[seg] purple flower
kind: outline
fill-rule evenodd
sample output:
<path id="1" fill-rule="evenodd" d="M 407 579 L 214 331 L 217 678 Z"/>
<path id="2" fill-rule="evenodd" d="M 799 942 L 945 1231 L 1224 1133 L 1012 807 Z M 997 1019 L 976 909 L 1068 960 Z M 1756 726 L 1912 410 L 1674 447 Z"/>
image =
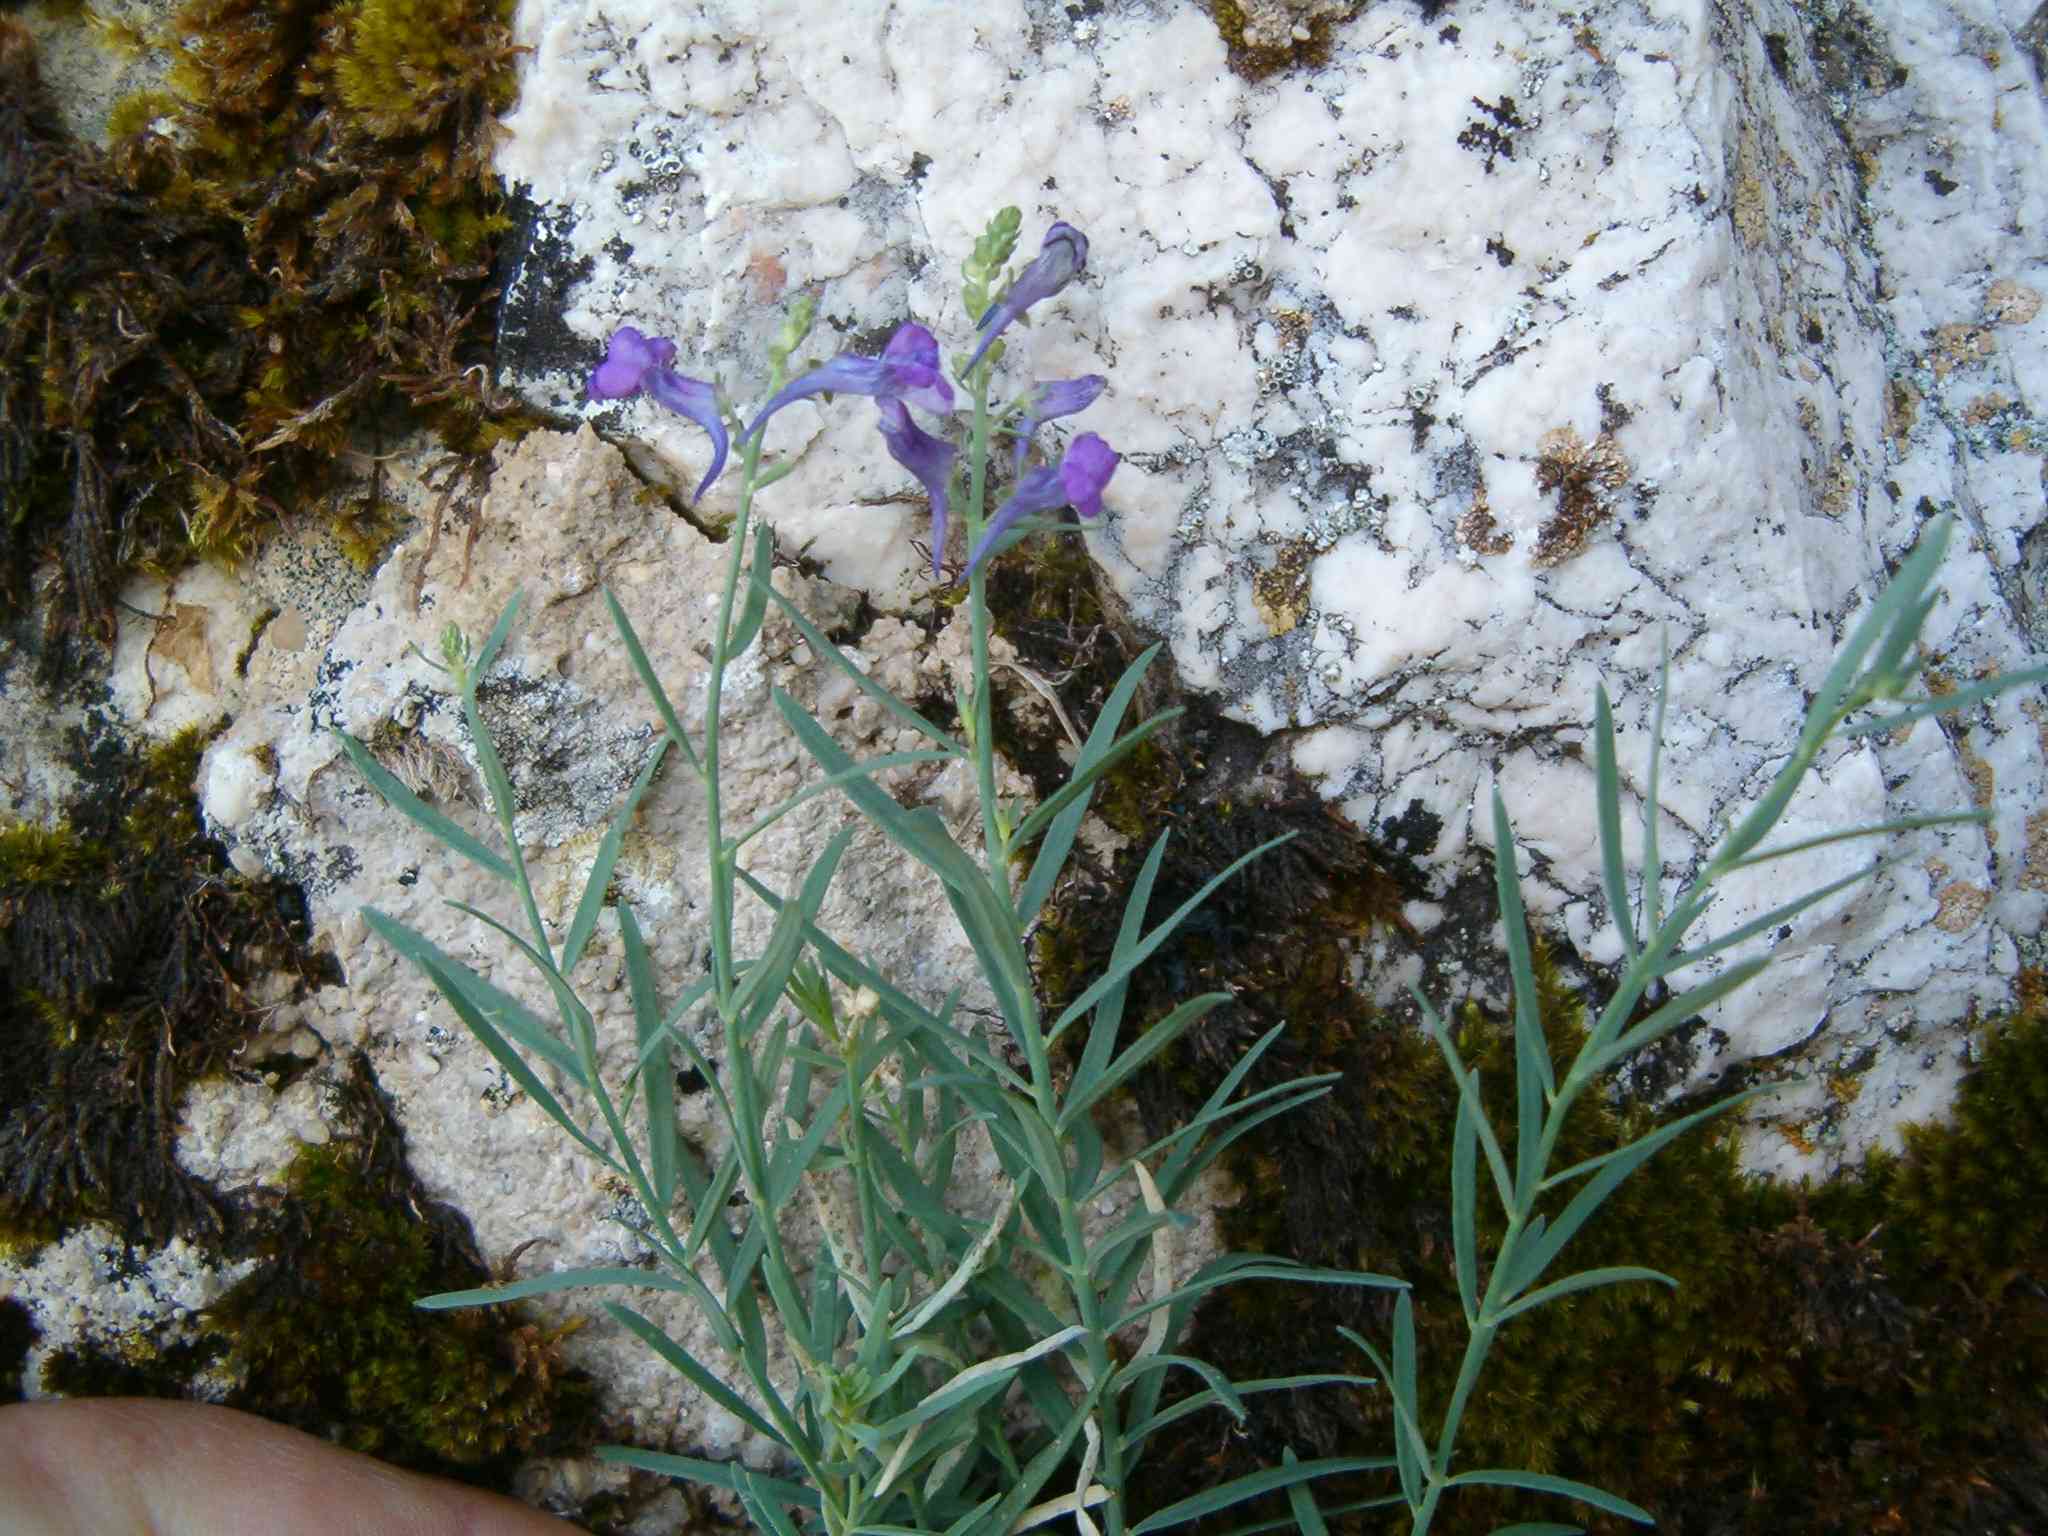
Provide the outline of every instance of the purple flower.
<path id="1" fill-rule="evenodd" d="M 962 374 L 970 373 L 1003 330 L 1030 307 L 1058 293 L 1084 271 L 1089 243 L 1082 233 L 1064 222 L 1055 222 L 1046 233 L 1040 254 L 1025 268 L 997 305 L 982 318 L 978 343 Z"/>
<path id="2" fill-rule="evenodd" d="M 1013 469 L 1021 468 L 1036 429 L 1048 420 L 1077 413 L 1093 403 L 1106 386 L 1106 379 L 1099 375 L 1088 375 L 1076 379 L 1044 382 L 1037 385 L 1028 399 L 1017 429 Z"/>
<path id="3" fill-rule="evenodd" d="M 1097 434 L 1085 433 L 1074 439 L 1058 468 L 1040 468 L 1019 479 L 1011 495 L 992 518 L 968 561 L 970 575 L 1008 529 L 1023 517 L 1070 504 L 1084 519 L 1100 515 L 1102 492 L 1119 462 L 1119 456 Z"/>
<path id="4" fill-rule="evenodd" d="M 931 556 L 933 578 L 938 579 L 947 530 L 949 481 L 956 450 L 951 444 L 922 430 L 914 423 L 900 397 L 886 396 L 878 400 L 879 430 L 892 457 L 916 476 L 928 494 L 932 511 Z"/>
<path id="5" fill-rule="evenodd" d="M 647 337 L 633 327 L 619 327 L 610 337 L 606 357 L 591 374 L 586 391 L 592 401 L 623 399 L 644 391 L 659 403 L 703 427 L 713 439 L 712 463 L 692 499 L 700 499 L 721 474 L 728 454 L 728 436 L 719 412 L 715 386 L 677 374 L 669 367 L 677 348 L 669 339 Z"/>
<path id="6" fill-rule="evenodd" d="M 742 443 L 751 438 L 772 415 L 793 402 L 824 393 L 862 394 L 880 399 L 897 398 L 936 414 L 952 411 L 953 392 L 940 370 L 938 345 L 932 334 L 919 324 L 907 323 L 899 327 L 878 359 L 843 353 L 785 386 L 766 404 L 742 434 Z"/>

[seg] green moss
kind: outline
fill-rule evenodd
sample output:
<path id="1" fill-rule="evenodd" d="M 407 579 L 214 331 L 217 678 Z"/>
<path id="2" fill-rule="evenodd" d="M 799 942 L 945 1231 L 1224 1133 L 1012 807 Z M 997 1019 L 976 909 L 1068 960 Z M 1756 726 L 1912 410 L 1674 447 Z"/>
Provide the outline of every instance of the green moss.
<path id="1" fill-rule="evenodd" d="M 73 765 L 84 787 L 59 824 L 0 824 L 0 1232 L 25 1247 L 82 1218 L 103 1217 L 136 1238 L 225 1233 L 230 1219 L 220 1200 L 179 1168 L 171 1152 L 178 1095 L 193 1078 L 221 1068 L 252 1029 L 255 1012 L 242 991 L 259 973 L 282 966 L 310 979 L 319 968 L 303 951 L 303 916 L 297 891 L 236 876 L 201 828 L 192 786 L 205 739 L 192 731 L 140 754 L 111 738 L 73 737 Z"/>
<path id="2" fill-rule="evenodd" d="M 362 132 L 379 139 L 408 140 L 475 112 L 501 113 L 512 105 L 510 7 L 495 0 L 352 0 L 336 10 L 334 22 L 346 35 L 333 60 L 334 96 Z"/>
<path id="3" fill-rule="evenodd" d="M 266 1266 L 208 1311 L 206 1323 L 231 1341 L 227 1368 L 242 1381 L 229 1403 L 404 1466 L 474 1476 L 505 1474 L 512 1460 L 593 1437 L 591 1383 L 561 1370 L 557 1335 L 547 1334 L 512 1307 L 424 1312 L 414 1304 L 422 1294 L 481 1285 L 488 1279 L 461 1219 L 425 1200 L 403 1159 L 402 1138 L 361 1063 L 347 1093 L 358 1122 L 353 1138 L 303 1150 L 287 1174 L 288 1201 L 259 1242 Z"/>
<path id="4" fill-rule="evenodd" d="M 47 564 L 56 577 L 39 599 L 38 635 L 46 671 L 63 671 L 80 640 L 111 638 L 115 593 L 128 574 L 184 561 L 187 466 L 240 457 L 228 424 L 251 353 L 233 313 L 259 291 L 236 239 L 215 221 L 161 207 L 139 191 L 134 166 L 69 139 L 37 74 L 33 43 L 19 24 L 0 18 L 0 293 L 0 491 L 6 558 L 0 569 L 0 616 L 23 617 L 30 611 L 30 573 Z"/>
<path id="5" fill-rule="evenodd" d="M 375 568 L 411 524 L 403 511 L 390 502 L 365 497 L 348 499 L 338 506 L 329 523 L 344 556 L 359 569 L 367 573 Z"/>
<path id="6" fill-rule="evenodd" d="M 70 665 L 77 640 L 111 638 L 114 592 L 135 569 L 171 571 L 193 558 L 242 559 L 284 509 L 329 509 L 358 555 L 371 553 L 357 499 L 341 500 L 338 457 L 357 436 L 431 428 L 452 453 L 477 457 L 533 423 L 490 390 L 492 266 L 507 220 L 488 159 L 495 116 L 511 104 L 515 79 L 507 0 L 189 0 L 149 42 L 172 57 L 169 87 L 116 105 L 107 154 L 68 139 L 39 81 L 27 31 L 0 21 L 0 372 L 0 520 L 10 536 L 0 603 L 26 614 L 31 570 L 54 560 L 61 579 L 39 604 L 45 668 Z"/>
<path id="7" fill-rule="evenodd" d="M 1280 42 L 1264 35 L 1252 25 L 1253 18 L 1238 0 L 1209 0 L 1209 9 L 1227 49 L 1230 68 L 1246 80 L 1257 81 L 1288 70 L 1322 68 L 1330 61 L 1333 28 L 1351 19 L 1363 6 L 1359 5 L 1311 19 L 1303 30 L 1308 35 Z M 1268 5 L 1260 8 L 1269 11 L 1275 7 Z"/>

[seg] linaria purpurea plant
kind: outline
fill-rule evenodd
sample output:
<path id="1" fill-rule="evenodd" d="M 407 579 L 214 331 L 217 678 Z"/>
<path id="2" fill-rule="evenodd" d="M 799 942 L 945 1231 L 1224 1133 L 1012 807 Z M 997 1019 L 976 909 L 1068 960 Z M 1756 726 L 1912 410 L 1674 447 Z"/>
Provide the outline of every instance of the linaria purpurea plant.
<path id="1" fill-rule="evenodd" d="M 778 1449 L 774 1469 L 617 1447 L 610 1459 L 730 1491 L 763 1531 L 1005 1533 L 1068 1518 L 1086 1535 L 1143 1536 L 1283 1492 L 1298 1528 L 1320 1534 L 1328 1516 L 1382 1504 L 1425 1533 L 1450 1489 L 1488 1483 L 1565 1497 L 1647 1524 L 1649 1512 L 1619 1496 L 1543 1473 L 1455 1467 L 1458 1428 L 1499 1330 L 1561 1297 L 1602 1285 L 1675 1282 L 1639 1266 L 1556 1273 L 1565 1249 L 1615 1187 L 1667 1142 L 1748 1096 L 1730 1098 L 1575 1167 L 1550 1167 L 1566 1116 L 1628 1058 L 1755 977 L 1769 957 L 1712 964 L 1873 872 L 1875 863 L 1706 941 L 1686 945 L 1726 875 L 1829 843 L 1981 818 L 1982 812 L 1912 817 L 1778 846 L 1765 840 L 1835 733 L 1891 729 L 2044 676 L 2018 673 L 1939 697 L 1911 692 L 1948 525 L 1937 520 L 1849 638 L 1778 778 L 1663 907 L 1657 759 L 1668 671 L 1660 681 L 1642 809 L 1642 867 L 1632 883 L 1621 852 L 1622 779 L 1606 692 L 1595 700 L 1595 805 L 1606 899 L 1622 940 L 1623 972 L 1581 1049 L 1560 1077 L 1545 1041 L 1510 823 L 1497 793 L 1491 814 L 1515 1005 L 1515 1123 L 1496 1127 L 1439 1011 L 1414 994 L 1458 1086 L 1451 1197 L 1454 1261 L 1470 1338 L 1452 1398 L 1432 1416 L 1417 1396 L 1416 1328 L 1403 1281 L 1258 1255 L 1223 1255 L 1176 1283 L 1172 1243 L 1191 1184 L 1239 1136 L 1331 1090 L 1334 1074 L 1240 1092 L 1278 1029 L 1257 1040 L 1188 1123 L 1132 1157 L 1111 1162 L 1091 1113 L 1230 995 L 1193 996 L 1117 1050 L 1129 977 L 1224 882 L 1274 844 L 1250 852 L 1149 928 L 1164 833 L 1139 868 L 1106 970 L 1050 1019 L 1036 997 L 1024 939 L 1065 869 L 1101 778 L 1170 721 L 1171 711 L 1123 728 L 1157 645 L 1136 658 L 1107 699 L 1062 787 L 1035 806 L 999 796 L 991 716 L 988 562 L 1023 537 L 1074 533 L 1047 513 L 1097 517 L 1120 456 L 1096 433 L 1078 433 L 1053 460 L 1026 469 L 1044 424 L 1086 410 L 1106 387 L 1099 376 L 1031 383 L 1004 405 L 991 400 L 1012 323 L 1086 273 L 1088 240 L 1063 223 L 1007 282 L 1020 217 L 1004 209 L 963 264 L 963 304 L 976 336 L 947 377 L 933 332 L 906 322 L 874 359 L 847 354 L 791 376 L 814 310 L 800 299 L 770 348 L 761 407 L 745 420 L 717 384 L 677 373 L 675 344 L 622 326 L 589 382 L 593 400 L 645 394 L 705 428 L 714 449 L 700 498 L 737 454 L 739 489 L 699 732 L 686 731 L 620 606 L 606 594 L 619 639 L 666 730 L 607 833 L 566 931 L 544 922 L 513 829 L 513 791 L 477 709 L 477 689 L 516 621 L 516 599 L 480 646 L 451 628 L 441 648 L 499 825 L 493 846 L 417 798 L 346 737 L 347 754 L 390 804 L 516 892 L 525 933 L 473 909 L 538 971 L 557 1007 L 550 1023 L 410 929 L 370 910 L 372 928 L 422 970 L 515 1082 L 639 1200 L 657 1267 L 567 1270 L 421 1303 L 463 1307 L 582 1286 L 669 1290 L 694 1303 L 728 1363 L 701 1360 L 625 1304 L 604 1307 L 706 1396 Z M 881 688 L 769 583 L 773 538 L 754 501 L 788 469 L 764 458 L 765 423 L 800 400 L 868 396 L 885 449 L 926 491 L 936 578 L 953 516 L 964 522 L 973 670 L 954 735 Z M 740 865 L 746 843 L 801 802 L 837 793 L 936 880 L 969 942 L 1008 1039 L 1001 1050 L 959 1022 L 956 997 L 930 1009 L 819 928 L 818 912 L 852 837 L 843 829 L 794 890 L 772 891 Z M 754 642 L 773 603 L 830 665 L 927 744 L 857 762 L 791 697 L 773 703 L 821 776 L 739 830 L 720 811 L 720 704 L 727 670 Z M 1383 1384 L 1395 1407 L 1391 1455 L 1284 1461 L 1129 1522 L 1121 1490 L 1152 1438 L 1208 1407 L 1238 1416 L 1255 1392 Z M 1252 1278 L 1393 1291 L 1391 1339 L 1345 1333 L 1379 1370 L 1235 1381 L 1174 1347 L 1202 1296 Z M 709 974 L 668 996 L 629 903 L 606 901 L 621 842 L 669 752 L 703 786 L 711 876 Z M 638 1029 L 638 1063 L 621 1083 L 601 1075 L 593 1021 L 572 980 L 606 909 L 614 914 Z M 874 781 L 892 767 L 970 763 L 979 795 L 979 848 L 962 846 L 930 808 L 905 809 Z M 672 1086 L 679 1056 L 711 1086 L 730 1144 L 712 1166 L 678 1137 Z M 1317 1478 L 1377 1470 L 1399 1491 L 1325 1510 L 1315 1502 Z M 955 1188 L 967 1137 L 987 1137 L 1002 1172 L 992 1197 Z M 824 1251 L 795 1253 L 777 1215 L 800 1200 L 815 1207 Z M 760 954 L 736 954 L 734 914 L 743 901 L 776 914 Z M 1126 1180 L 1139 1195 L 1132 1218 L 1092 1232 L 1086 1212 Z M 1483 1266 L 1477 1212 L 1482 1193 L 1501 1204 L 1505 1235 Z M 565 1099 L 595 1106 L 602 1135 L 590 1134 Z M 1200 1386 L 1168 1403 L 1162 1389 L 1176 1371 Z M 1009 496 L 991 510 L 992 469 L 1013 476 Z M 1061 1042 L 1078 1043 L 1070 1075 L 1054 1071 Z"/>

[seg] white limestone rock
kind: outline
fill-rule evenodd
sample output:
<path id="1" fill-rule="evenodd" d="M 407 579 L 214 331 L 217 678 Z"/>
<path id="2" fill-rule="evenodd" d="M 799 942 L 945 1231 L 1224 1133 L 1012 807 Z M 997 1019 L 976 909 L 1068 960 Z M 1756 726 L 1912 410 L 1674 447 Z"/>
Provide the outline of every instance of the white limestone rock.
<path id="1" fill-rule="evenodd" d="M 995 206 L 1023 205 L 1026 247 L 1057 216 L 1091 235 L 1091 270 L 1013 342 L 1012 378 L 1107 373 L 1113 392 L 1080 421 L 1126 454 L 1090 549 L 1190 682 L 1290 745 L 1294 759 L 1362 829 L 1399 839 L 1446 885 L 1491 838 L 1486 806 L 1498 783 L 1523 840 L 1531 905 L 1597 964 L 1617 953 L 1599 894 L 1587 737 L 1596 683 L 1613 694 L 1629 793 L 1639 792 L 1661 636 L 1673 653 L 1662 845 L 1680 875 L 1781 763 L 1838 640 L 1936 509 L 1962 519 L 1926 641 L 1949 679 L 2020 667 L 2048 636 L 2048 535 L 2042 529 L 2044 100 L 2013 9 L 1985 0 L 1904 0 L 1875 22 L 1854 8 L 1714 7 L 1697 0 L 1460 10 L 1424 22 L 1413 7 L 1372 7 L 1334 28 L 1326 67 L 1244 83 L 1200 7 L 1123 6 L 1075 24 L 1054 5 L 656 5 L 644 0 L 523 0 L 518 33 L 534 49 L 500 167 L 536 204 L 534 241 L 506 309 L 505 350 L 529 399 L 572 412 L 603 335 L 622 322 L 677 339 L 681 366 L 757 397 L 760 348 L 789 292 L 822 292 L 823 346 L 874 345 L 905 317 L 960 342 L 954 270 Z M 1989 801 L 1993 824 L 1907 840 L 1900 865 L 1801 924 L 1766 981 L 1713 1012 L 1681 1088 L 1766 1058 L 1792 1086 L 1751 1139 L 1752 1162 L 1787 1171 L 1828 1166 L 1942 1106 L 1960 1068 L 1970 1011 L 2000 1006 L 2048 903 L 2038 700 L 2011 696 L 1956 723 L 1838 749 L 1788 817 L 1785 834 Z M 893 608 L 918 599 L 911 510 L 859 404 L 786 410 L 769 438 L 798 468 L 763 504 L 834 576 Z M 601 418 L 647 444 L 674 484 L 694 484 L 708 450 L 697 429 L 638 401 Z M 1844 849 L 1730 891 L 1710 921 L 1725 928 L 1849 867 Z"/>

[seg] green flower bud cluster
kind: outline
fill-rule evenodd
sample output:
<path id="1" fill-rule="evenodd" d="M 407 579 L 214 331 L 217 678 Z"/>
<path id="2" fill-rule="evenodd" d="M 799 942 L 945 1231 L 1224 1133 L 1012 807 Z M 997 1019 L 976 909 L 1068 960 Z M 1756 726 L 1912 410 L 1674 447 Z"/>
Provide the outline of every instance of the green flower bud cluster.
<path id="1" fill-rule="evenodd" d="M 992 286 L 999 287 L 1004 268 L 1015 248 L 1021 226 L 1021 212 L 1016 206 L 1002 208 L 992 219 L 962 266 L 963 301 L 969 320 L 978 325 L 990 305 Z"/>
<path id="2" fill-rule="evenodd" d="M 814 295 L 806 293 L 796 298 L 790 305 L 783 324 L 768 349 L 769 359 L 779 375 L 787 370 L 789 360 L 807 337 L 815 321 L 817 302 Z"/>

